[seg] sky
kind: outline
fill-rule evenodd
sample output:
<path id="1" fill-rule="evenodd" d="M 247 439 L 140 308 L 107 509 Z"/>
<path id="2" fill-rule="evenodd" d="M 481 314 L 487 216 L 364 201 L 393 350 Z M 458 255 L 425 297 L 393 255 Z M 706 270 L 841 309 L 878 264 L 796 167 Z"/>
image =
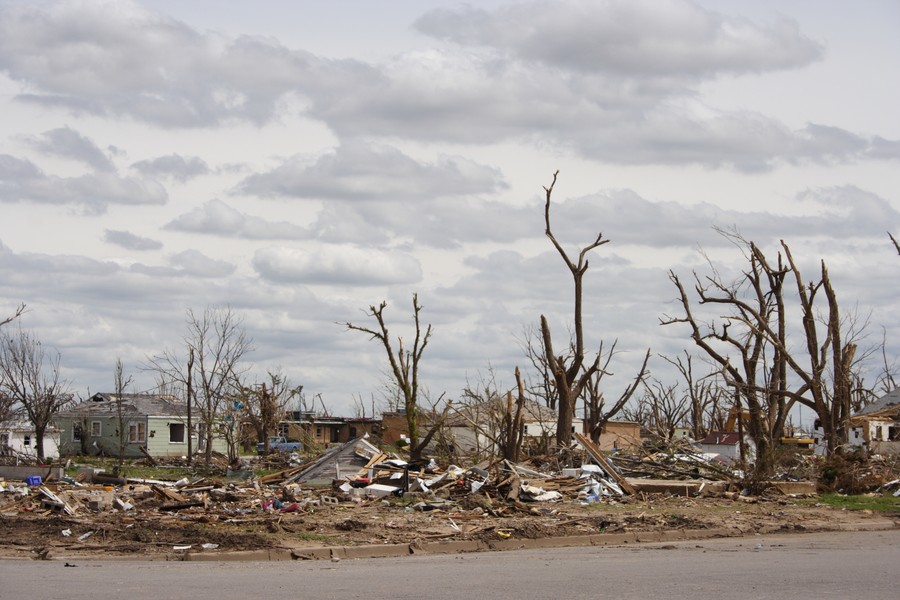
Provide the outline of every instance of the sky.
<path id="1" fill-rule="evenodd" d="M 279 369 L 310 395 L 320 394 L 332 414 L 349 414 L 357 400 L 380 405 L 386 362 L 382 347 L 341 324 L 374 325 L 365 310 L 384 301 L 390 334 L 412 345 L 412 296 L 418 293 L 422 322 L 434 326 L 419 374 L 429 396 L 453 399 L 492 370 L 500 387 L 513 387 L 515 367 L 528 368 L 522 344 L 546 314 L 558 344 L 564 346 L 572 320 L 572 277 L 544 233 L 544 190 L 559 170 L 550 213 L 554 234 L 573 256 L 600 233 L 610 242 L 592 251 L 585 281 L 585 331 L 588 350 L 617 343 L 606 394 L 618 397 L 650 348 L 652 377 L 675 381 L 662 358 L 692 349 L 686 329 L 659 321 L 678 310 L 669 274 L 709 273 L 707 258 L 727 277 L 742 268 L 742 253 L 715 230 L 734 229 L 773 256 L 784 239 L 809 280 L 825 260 L 842 306 L 868 324 L 872 344 L 886 337 L 890 361 L 900 353 L 900 320 L 896 283 L 900 261 L 886 233 L 900 234 L 900 6 L 897 2 L 612 0 L 457 3 L 413 0 L 289 1 L 0 1 L 0 317 L 24 302 L 29 310 L 17 323 L 59 353 L 63 374 L 77 395 L 112 390 L 115 361 L 121 358 L 137 392 L 155 386 L 147 357 L 183 348 L 187 311 L 230 306 L 254 342 L 246 361 L 251 379 Z"/>

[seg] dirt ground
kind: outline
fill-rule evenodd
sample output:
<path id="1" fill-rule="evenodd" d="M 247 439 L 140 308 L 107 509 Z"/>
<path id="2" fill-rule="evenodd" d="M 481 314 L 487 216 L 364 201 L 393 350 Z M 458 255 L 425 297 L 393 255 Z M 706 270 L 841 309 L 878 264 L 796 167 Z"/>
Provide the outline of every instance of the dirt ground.
<path id="1" fill-rule="evenodd" d="M 129 510 L 78 511 L 73 516 L 10 502 L 0 508 L 0 557 L 49 558 L 64 556 L 158 555 L 189 551 L 211 552 L 325 546 L 410 543 L 418 540 L 535 538 L 603 533 L 678 530 L 726 529 L 735 534 L 826 531 L 869 522 L 889 520 L 900 526 L 900 514 L 836 509 L 811 500 L 775 496 L 751 502 L 720 497 L 709 498 L 643 494 L 613 502 L 585 504 L 573 500 L 511 504 L 491 502 L 485 497 L 465 498 L 440 506 L 426 505 L 422 511 L 421 498 L 398 498 L 305 506 L 292 512 L 246 507 L 246 503 L 209 503 L 176 511 L 163 511 L 152 501 Z"/>

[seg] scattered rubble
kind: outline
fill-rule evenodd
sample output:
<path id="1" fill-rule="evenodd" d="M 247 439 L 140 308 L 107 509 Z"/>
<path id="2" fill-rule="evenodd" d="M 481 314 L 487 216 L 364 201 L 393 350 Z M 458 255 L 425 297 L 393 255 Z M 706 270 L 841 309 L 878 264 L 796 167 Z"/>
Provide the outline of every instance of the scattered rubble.
<path id="1" fill-rule="evenodd" d="M 125 478 L 83 468 L 75 478 L 24 482 L 0 479 L 0 554 L 38 558 L 84 553 L 147 554 L 365 544 L 411 543 L 417 540 L 491 540 L 675 529 L 728 529 L 738 533 L 826 528 L 835 524 L 833 508 L 800 505 L 773 489 L 768 497 L 746 496 L 738 473 L 688 454 L 607 457 L 586 438 L 578 440 L 586 451 L 568 466 L 553 470 L 554 456 L 536 457 L 516 465 L 503 459 L 464 467 L 433 462 L 410 463 L 362 439 L 339 445 L 305 461 L 300 456 L 260 457 L 254 466 L 280 469 L 258 477 L 240 477 L 252 471 L 250 463 L 235 471 L 222 464 L 221 473 L 171 481 Z M 884 493 L 900 494 L 899 479 L 881 481 Z M 843 514 L 840 519 L 863 519 L 867 516 Z"/>

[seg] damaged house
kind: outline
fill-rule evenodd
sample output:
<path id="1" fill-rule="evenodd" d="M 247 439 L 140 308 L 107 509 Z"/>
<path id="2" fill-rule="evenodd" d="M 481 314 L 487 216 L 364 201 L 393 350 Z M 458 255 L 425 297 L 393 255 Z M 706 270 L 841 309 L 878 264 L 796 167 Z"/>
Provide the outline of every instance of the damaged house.
<path id="1" fill-rule="evenodd" d="M 848 436 L 848 442 L 851 447 L 867 448 L 871 454 L 900 454 L 900 389 L 890 392 L 862 409 L 850 418 L 850 426 Z M 814 437 L 816 441 L 816 452 L 820 454 L 824 453 L 824 433 L 817 419 L 815 426 Z"/>
<path id="2" fill-rule="evenodd" d="M 173 396 L 154 394 L 130 394 L 99 393 L 56 416 L 55 423 L 60 430 L 60 455 L 93 455 L 118 456 L 121 448 L 124 457 L 140 457 L 148 454 L 155 457 L 176 456 L 187 456 L 188 449 L 187 405 Z M 196 422 L 191 447 L 194 452 L 203 450 L 204 436 L 198 436 Z M 215 436 L 212 450 L 225 453 L 227 447 L 223 437 Z"/>

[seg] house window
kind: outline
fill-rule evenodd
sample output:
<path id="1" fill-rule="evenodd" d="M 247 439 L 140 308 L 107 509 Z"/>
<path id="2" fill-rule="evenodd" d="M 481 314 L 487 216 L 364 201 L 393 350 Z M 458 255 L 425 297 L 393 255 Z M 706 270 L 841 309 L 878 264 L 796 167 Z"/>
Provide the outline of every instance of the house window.
<path id="1" fill-rule="evenodd" d="M 91 421 L 91 437 L 102 437 L 102 421 Z"/>
<path id="2" fill-rule="evenodd" d="M 23 446 L 26 447 L 30 447 L 31 443 L 31 436 L 26 434 L 23 438 Z"/>
<path id="3" fill-rule="evenodd" d="M 527 436 L 528 435 L 529 435 L 528 425 L 524 425 L 523 430 L 523 434 Z"/>
<path id="4" fill-rule="evenodd" d="M 73 425 L 72 436 L 72 440 L 75 442 L 79 442 L 82 440 L 83 432 L 83 428 L 81 424 L 77 423 Z"/>
<path id="5" fill-rule="evenodd" d="M 882 425 L 881 427 L 880 425 L 875 427 L 875 433 L 874 438 L 879 441 L 883 440 L 882 439 Z"/>
<path id="6" fill-rule="evenodd" d="M 146 439 L 146 423 L 139 423 L 129 424 L 129 442 L 132 443 L 144 442 Z"/>
<path id="7" fill-rule="evenodd" d="M 169 423 L 169 443 L 185 443 L 185 425 L 182 423 Z"/>
<path id="8" fill-rule="evenodd" d="M 6 432 L 0 434 L 0 453 L 9 446 L 10 434 Z"/>
<path id="9" fill-rule="evenodd" d="M 322 427 L 320 426 L 316 426 L 316 436 L 317 438 L 321 438 L 322 436 Z"/>

